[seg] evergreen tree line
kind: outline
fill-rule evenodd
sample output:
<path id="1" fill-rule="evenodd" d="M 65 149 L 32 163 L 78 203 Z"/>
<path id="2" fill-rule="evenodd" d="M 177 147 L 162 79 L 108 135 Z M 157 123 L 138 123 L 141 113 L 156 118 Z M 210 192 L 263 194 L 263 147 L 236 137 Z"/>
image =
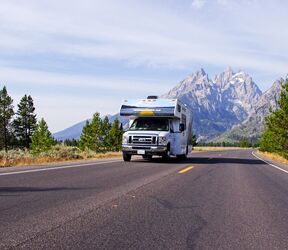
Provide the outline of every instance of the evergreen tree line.
<path id="1" fill-rule="evenodd" d="M 0 91 L 0 150 L 5 150 L 6 152 L 10 149 L 20 148 L 29 150 L 35 155 L 48 151 L 57 143 L 52 136 L 47 124 L 43 118 L 38 122 L 32 97 L 29 95 L 24 95 L 17 106 L 18 108 L 16 112 L 14 112 L 13 99 L 9 95 L 5 86 Z M 95 113 L 90 123 L 87 121 L 84 127 L 79 141 L 74 139 L 72 140 L 65 140 L 64 144 L 68 146 L 76 146 L 83 150 L 91 150 L 95 152 L 120 151 L 122 142 L 123 129 L 117 117 L 112 124 L 109 122 L 108 117 L 101 119 L 99 113 Z"/>
<path id="2" fill-rule="evenodd" d="M 10 149 L 20 148 L 25 149 L 31 149 L 31 152 L 38 153 L 50 149 L 55 143 L 51 133 L 48 128 L 47 124 L 43 118 L 37 123 L 34 104 L 32 97 L 29 95 L 24 95 L 17 106 L 18 108 L 16 113 L 14 112 L 13 99 L 9 95 L 5 86 L 0 91 L 0 150 L 5 149 L 6 153 Z"/>
<path id="3" fill-rule="evenodd" d="M 279 154 L 288 159 L 288 79 L 282 84 L 282 86 L 279 100 L 278 101 L 278 108 L 273 111 L 270 108 L 270 114 L 265 120 L 265 130 L 261 137 L 260 142 L 260 150 Z"/>
<path id="4" fill-rule="evenodd" d="M 86 123 L 82 131 L 78 145 L 81 150 L 91 150 L 97 152 L 101 152 L 101 153 L 109 151 L 119 151 L 121 150 L 123 131 L 122 125 L 117 118 L 111 124 L 107 116 L 103 119 L 100 118 L 100 115 L 97 111 L 93 116 L 91 122 L 86 121 Z"/>

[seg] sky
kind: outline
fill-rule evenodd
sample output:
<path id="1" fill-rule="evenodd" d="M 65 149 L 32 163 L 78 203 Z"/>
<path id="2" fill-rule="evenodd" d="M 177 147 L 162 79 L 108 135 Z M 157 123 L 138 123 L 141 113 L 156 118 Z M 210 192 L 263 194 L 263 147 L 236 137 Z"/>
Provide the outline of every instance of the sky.
<path id="1" fill-rule="evenodd" d="M 267 90 L 275 80 L 288 74 L 288 14 L 288 1 L 282 0 L 140 0 L 107 0 L 103 1 L 91 0 L 0 0 L 0 87 L 6 86 L 14 101 L 15 110 L 22 96 L 29 94 L 34 100 L 38 119 L 44 118 L 52 132 L 56 132 L 91 117 L 97 110 L 102 115 L 118 113 L 122 100 L 130 98 L 144 98 L 148 95 L 160 95 L 166 92 L 187 76 L 203 67 L 211 79 L 229 66 L 235 71 L 242 70 L 250 74 L 262 91 Z"/>

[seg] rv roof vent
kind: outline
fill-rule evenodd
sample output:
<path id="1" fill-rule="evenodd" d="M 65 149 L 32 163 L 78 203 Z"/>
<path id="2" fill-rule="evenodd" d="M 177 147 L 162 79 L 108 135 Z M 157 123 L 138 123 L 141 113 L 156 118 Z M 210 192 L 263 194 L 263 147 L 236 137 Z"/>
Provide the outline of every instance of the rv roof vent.
<path id="1" fill-rule="evenodd" d="M 147 99 L 158 99 L 158 96 L 148 96 Z"/>

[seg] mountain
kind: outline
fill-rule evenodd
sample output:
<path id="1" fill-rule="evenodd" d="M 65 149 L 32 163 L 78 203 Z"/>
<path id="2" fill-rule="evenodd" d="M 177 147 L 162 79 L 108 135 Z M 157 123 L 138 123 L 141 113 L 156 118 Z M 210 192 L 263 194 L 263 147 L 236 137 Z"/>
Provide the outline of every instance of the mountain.
<path id="1" fill-rule="evenodd" d="M 86 119 L 88 120 L 82 121 L 76 124 L 61 131 L 54 133 L 53 136 L 56 140 L 61 141 L 63 141 L 67 139 L 79 139 L 83 128 L 86 122 L 87 121 L 91 122 L 91 119 Z"/>
<path id="2" fill-rule="evenodd" d="M 281 85 L 285 80 L 281 78 L 281 79 L 277 80 L 273 83 L 272 87 L 265 92 L 263 94 L 259 100 L 256 104 L 252 113 L 245 121 L 240 124 L 233 126 L 232 128 L 213 140 L 215 142 L 230 142 L 239 141 L 242 137 L 248 138 L 252 141 L 257 141 L 259 137 L 264 130 L 265 119 L 269 114 L 270 107 L 273 110 L 277 108 L 277 101 L 279 97 L 281 90 Z"/>
<path id="3" fill-rule="evenodd" d="M 193 129 L 199 140 L 206 141 L 216 140 L 219 141 L 229 141 L 238 140 L 243 137 L 258 138 L 264 127 L 264 118 L 269 114 L 269 107 L 276 108 L 281 86 L 282 79 L 276 81 L 270 89 L 263 93 L 261 91 L 253 80 L 251 76 L 242 70 L 235 72 L 229 67 L 224 71 L 211 79 L 203 68 L 189 75 L 169 91 L 161 96 L 161 98 L 179 98 L 190 107 L 193 113 Z M 57 140 L 73 139 L 71 138 L 79 139 L 85 121 L 84 121 L 53 135 Z M 109 120 L 112 121 L 117 117 L 126 127 L 128 120 L 117 114 L 113 116 L 109 116 Z"/>
<path id="4" fill-rule="evenodd" d="M 217 136 L 223 133 L 235 125 L 241 123 L 251 115 L 254 111 L 254 107 L 260 99 L 262 95 L 261 91 L 249 75 L 243 71 L 233 72 L 232 68 L 228 68 L 220 74 L 215 76 L 213 80 L 209 78 L 208 74 L 202 69 L 188 76 L 175 87 L 167 93 L 162 96 L 164 98 L 179 98 L 185 103 L 189 105 L 193 113 L 194 121 L 193 120 L 194 132 L 201 140 L 208 140 Z"/>

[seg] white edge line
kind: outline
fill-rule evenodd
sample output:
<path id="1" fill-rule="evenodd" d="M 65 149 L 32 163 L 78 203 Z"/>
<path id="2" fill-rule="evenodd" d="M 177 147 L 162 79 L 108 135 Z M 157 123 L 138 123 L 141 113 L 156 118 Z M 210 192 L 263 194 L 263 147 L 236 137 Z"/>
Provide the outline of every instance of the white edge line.
<path id="1" fill-rule="evenodd" d="M 54 170 L 65 169 L 70 168 L 74 168 L 83 166 L 96 165 L 112 163 L 119 162 L 122 160 L 117 160 L 115 161 L 109 161 L 99 162 L 83 164 L 74 165 L 70 165 L 55 167 L 50 167 L 37 169 L 27 170 L 19 171 L 4 173 L 0 173 L 0 176 L 10 175 L 21 174 L 35 172 L 47 171 Z"/>
<path id="2" fill-rule="evenodd" d="M 269 162 L 263 159 L 258 156 L 253 152 L 252 151 L 252 155 L 260 160 L 273 167 L 288 174 L 288 171 L 281 168 L 273 164 L 272 164 Z"/>

